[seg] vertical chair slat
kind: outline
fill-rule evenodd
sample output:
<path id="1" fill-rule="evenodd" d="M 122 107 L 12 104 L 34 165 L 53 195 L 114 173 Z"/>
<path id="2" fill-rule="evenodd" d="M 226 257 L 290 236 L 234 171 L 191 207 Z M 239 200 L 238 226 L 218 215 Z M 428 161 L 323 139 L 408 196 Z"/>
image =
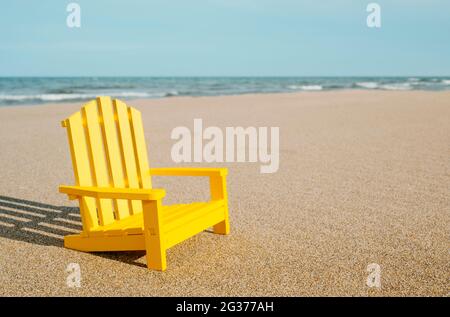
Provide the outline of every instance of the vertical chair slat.
<path id="1" fill-rule="evenodd" d="M 99 120 L 99 114 L 96 101 L 92 101 L 83 107 L 82 113 L 85 119 L 86 123 L 88 137 L 87 138 L 87 143 L 91 158 L 93 174 L 94 186 L 103 187 L 109 187 L 110 185 L 109 173 L 107 165 L 106 155 L 103 142 L 102 132 Z M 99 208 L 98 213 L 100 225 L 107 225 L 114 222 L 113 205 L 111 199 L 99 199 L 97 203 Z"/>
<path id="2" fill-rule="evenodd" d="M 99 106 L 100 113 L 103 119 L 104 142 L 106 147 L 107 159 L 109 163 L 110 173 L 112 180 L 112 186 L 122 188 L 126 187 L 125 180 L 125 174 L 122 155 L 123 155 L 120 150 L 118 135 L 117 126 L 111 100 L 109 97 L 100 97 L 96 99 Z M 122 219 L 129 216 L 129 208 L 128 201 L 118 199 L 116 200 L 117 210 L 117 219 Z"/>
<path id="3" fill-rule="evenodd" d="M 93 182 L 87 146 L 86 141 L 86 137 L 84 129 L 82 116 L 80 112 L 78 112 L 66 120 L 69 141 L 76 184 L 80 186 L 92 186 Z M 91 229 L 99 226 L 96 207 L 96 202 L 94 198 L 84 197 L 80 199 L 80 211 L 83 227 L 83 231 L 87 232 Z"/>
<path id="4" fill-rule="evenodd" d="M 130 121 L 129 119 L 127 105 L 119 100 L 113 100 L 114 104 L 115 112 L 117 113 L 119 133 L 119 137 L 122 153 L 124 153 L 123 158 L 123 164 L 125 167 L 127 183 L 129 188 L 139 188 L 139 181 L 137 171 L 134 148 L 130 126 Z M 130 210 L 133 215 L 142 211 L 142 201 L 132 200 L 130 203 Z"/>
<path id="5" fill-rule="evenodd" d="M 141 188 L 146 188 L 150 189 L 152 187 L 150 173 L 149 175 L 149 170 L 147 150 L 141 116 L 140 112 L 135 109 L 130 107 L 129 110 L 129 115 L 131 119 L 131 128 L 135 154 L 138 171 L 139 180 Z"/>

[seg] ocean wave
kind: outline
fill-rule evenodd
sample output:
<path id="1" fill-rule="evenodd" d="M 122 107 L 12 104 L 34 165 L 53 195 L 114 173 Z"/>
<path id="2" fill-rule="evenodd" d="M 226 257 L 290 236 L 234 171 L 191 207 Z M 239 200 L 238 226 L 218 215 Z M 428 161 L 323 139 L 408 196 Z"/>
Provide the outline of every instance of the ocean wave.
<path id="1" fill-rule="evenodd" d="M 14 95 L 0 94 L 0 101 L 13 102 L 39 101 L 44 102 L 67 101 L 71 101 L 93 99 L 97 97 L 102 94 L 92 94 L 70 93 L 62 93 L 56 94 L 52 93 L 52 94 L 21 95 Z M 124 92 L 108 93 L 109 96 L 119 98 L 159 98 L 179 95 L 177 91 L 170 91 L 168 92 L 158 92 L 154 93 L 140 92 Z"/>
<path id="2" fill-rule="evenodd" d="M 120 99 L 141 99 L 170 98 L 174 96 L 210 96 L 237 95 L 249 93 L 282 93 L 287 91 L 296 92 L 308 92 L 333 91 L 347 89 L 352 89 L 373 91 L 384 90 L 411 91 L 415 90 L 438 91 L 450 91 L 450 76 L 423 77 L 419 76 L 395 77 L 368 77 L 295 77 L 277 78 L 273 77 L 251 78 L 206 77 L 184 78 L 100 78 L 16 78 L 0 77 L 0 106 L 7 105 L 54 103 L 61 103 L 68 102 L 75 103 L 89 101 L 98 96 L 109 96 Z"/>
<path id="3" fill-rule="evenodd" d="M 412 88 L 410 84 L 408 83 L 393 83 L 389 84 L 384 84 L 379 87 L 385 90 L 403 90 L 401 91 L 407 90 L 411 90 Z"/>
<path id="4" fill-rule="evenodd" d="M 108 83 L 110 82 L 104 83 L 96 83 L 88 82 L 84 84 L 72 85 L 69 87 L 72 89 L 78 90 L 82 90 L 89 89 L 94 90 L 99 89 L 97 90 L 108 89 L 132 89 L 137 88 L 137 85 L 125 83 Z"/>
<path id="5" fill-rule="evenodd" d="M 49 89 L 44 91 L 44 94 L 76 94 L 80 92 L 78 91 L 73 89 L 65 88 L 59 88 L 57 89 Z"/>
<path id="6" fill-rule="evenodd" d="M 179 95 L 178 91 L 174 91 L 176 90 L 165 93 L 165 97 L 179 96 L 177 95 Z"/>
<path id="7" fill-rule="evenodd" d="M 119 92 L 115 93 L 113 92 L 108 94 L 114 97 L 124 97 L 126 98 L 135 97 L 139 98 L 152 97 L 152 96 L 153 95 L 145 92 Z M 157 93 L 156 94 L 152 94 L 155 95 L 158 96 L 161 94 Z M 162 95 L 164 95 L 163 93 Z"/>
<path id="8" fill-rule="evenodd" d="M 320 85 L 289 85 L 288 88 L 293 90 L 297 90 L 314 91 L 319 91 L 323 89 L 324 88 Z"/>
<path id="9" fill-rule="evenodd" d="M 361 87 L 367 89 L 375 89 L 379 88 L 379 84 L 375 82 L 358 82 L 354 84 L 359 87 Z"/>
<path id="10" fill-rule="evenodd" d="M 408 81 L 410 85 L 415 86 L 426 85 L 428 84 L 427 81 L 416 77 L 411 77 L 407 79 L 409 80 Z"/>
<path id="11" fill-rule="evenodd" d="M 301 86 L 302 91 L 303 90 L 310 91 L 319 91 L 323 89 L 324 88 L 320 85 L 305 85 Z"/>
<path id="12" fill-rule="evenodd" d="M 40 94 L 38 95 L 0 95 L 0 100 L 9 101 L 18 101 L 16 102 L 25 101 L 58 101 L 73 100 L 86 99 L 96 97 L 84 94 Z"/>

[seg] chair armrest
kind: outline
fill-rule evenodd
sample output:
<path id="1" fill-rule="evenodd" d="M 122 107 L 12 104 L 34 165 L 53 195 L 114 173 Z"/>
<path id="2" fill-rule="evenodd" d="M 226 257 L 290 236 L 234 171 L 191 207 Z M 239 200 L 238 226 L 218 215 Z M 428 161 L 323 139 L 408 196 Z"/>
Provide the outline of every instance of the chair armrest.
<path id="1" fill-rule="evenodd" d="M 211 177 L 218 176 L 226 176 L 228 172 L 227 168 L 192 168 L 180 167 L 178 168 L 150 168 L 149 173 L 153 176 L 207 176 Z"/>
<path id="2" fill-rule="evenodd" d="M 148 173 L 152 176 L 205 176 L 209 177 L 210 183 L 210 196 L 212 200 L 216 200 L 223 199 L 227 202 L 226 176 L 228 172 L 227 168 L 188 168 L 183 167 L 179 168 L 151 168 Z"/>
<path id="3" fill-rule="evenodd" d="M 162 199 L 165 195 L 165 189 L 142 189 L 120 188 L 94 187 L 72 186 L 61 185 L 59 188 L 59 193 L 64 193 L 68 195 L 70 199 L 75 199 L 84 196 L 92 197 L 100 199 L 102 198 L 111 199 L 121 199 L 134 200 L 149 201 Z"/>

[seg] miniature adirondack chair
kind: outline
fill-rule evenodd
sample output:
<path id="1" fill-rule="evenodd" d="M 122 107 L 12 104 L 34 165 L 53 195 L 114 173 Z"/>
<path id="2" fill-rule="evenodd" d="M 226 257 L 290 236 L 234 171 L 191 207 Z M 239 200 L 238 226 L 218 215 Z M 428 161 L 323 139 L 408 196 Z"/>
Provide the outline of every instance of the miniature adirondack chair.
<path id="1" fill-rule="evenodd" d="M 226 182 L 227 168 L 157 168 L 149 169 L 142 121 L 140 112 L 119 100 L 112 100 L 108 97 L 100 97 L 83 105 L 81 110 L 61 122 L 67 130 L 76 186 L 60 186 L 59 191 L 68 195 L 70 199 L 78 199 L 83 229 L 81 234 L 64 236 L 64 244 L 66 248 L 90 252 L 97 251 L 112 251 L 145 250 L 148 269 L 166 270 L 166 250 L 210 227 L 218 234 L 229 234 Z M 166 176 L 204 176 L 210 178 L 211 201 L 166 206 L 161 203 L 166 191 L 162 189 L 152 189 L 151 175 Z"/>

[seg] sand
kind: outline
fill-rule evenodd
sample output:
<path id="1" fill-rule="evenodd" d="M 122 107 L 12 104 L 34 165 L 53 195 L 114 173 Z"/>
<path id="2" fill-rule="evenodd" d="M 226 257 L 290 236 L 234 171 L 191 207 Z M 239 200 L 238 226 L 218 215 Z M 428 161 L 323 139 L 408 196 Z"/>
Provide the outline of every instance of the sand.
<path id="1" fill-rule="evenodd" d="M 229 168 L 228 182 L 232 233 L 227 237 L 204 232 L 168 250 L 168 270 L 164 273 L 146 270 L 143 252 L 89 254 L 62 248 L 61 235 L 80 230 L 77 205 L 56 190 L 59 184 L 73 184 L 73 175 L 65 132 L 59 121 L 79 109 L 81 104 L 0 107 L 0 295 L 9 295 L 188 296 L 242 296 L 387 296 L 448 296 L 449 248 L 448 239 L 450 207 L 450 92 L 412 92 L 340 91 L 284 94 L 250 95 L 219 97 L 180 97 L 155 100 L 137 100 L 129 103 L 142 111 L 151 165 L 155 167 L 174 166 L 169 153 L 174 141 L 169 138 L 174 126 L 193 126 L 193 118 L 202 118 L 205 126 L 280 126 L 280 168 L 276 174 L 259 174 L 259 163 L 221 163 L 187 164 L 193 166 L 225 166 Z M 154 187 L 165 187 L 168 193 L 165 203 L 208 199 L 207 179 L 154 178 Z M 66 284 L 68 263 L 79 263 L 81 270 L 81 288 L 69 288 Z M 369 288 L 366 284 L 370 262 L 381 266 L 381 288 Z"/>

